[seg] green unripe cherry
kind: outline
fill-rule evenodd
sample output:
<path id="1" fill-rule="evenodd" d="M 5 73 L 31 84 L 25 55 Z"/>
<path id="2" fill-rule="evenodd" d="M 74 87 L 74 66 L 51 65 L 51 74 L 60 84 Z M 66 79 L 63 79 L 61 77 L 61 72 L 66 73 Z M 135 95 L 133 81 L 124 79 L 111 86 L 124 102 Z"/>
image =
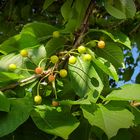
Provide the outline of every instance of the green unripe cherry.
<path id="1" fill-rule="evenodd" d="M 59 38 L 60 36 L 60 32 L 58 31 L 54 31 L 53 34 L 54 39 L 55 38 Z"/>
<path id="2" fill-rule="evenodd" d="M 82 45 L 78 47 L 78 52 L 81 53 L 85 53 L 86 52 L 86 48 Z"/>
<path id="3" fill-rule="evenodd" d="M 69 64 L 75 64 L 77 60 L 78 59 L 74 56 L 70 56 L 69 59 Z"/>
<path id="4" fill-rule="evenodd" d="M 88 42 L 89 47 L 95 47 L 96 45 L 96 41 L 94 40 L 90 40 L 92 41 Z"/>
<path id="5" fill-rule="evenodd" d="M 62 68 L 59 72 L 59 75 L 63 78 L 67 76 L 67 70 L 63 69 Z"/>
<path id="6" fill-rule="evenodd" d="M 16 64 L 11 64 L 8 66 L 9 70 L 13 71 L 17 68 Z"/>
<path id="7" fill-rule="evenodd" d="M 50 57 L 50 61 L 54 64 L 58 62 L 59 59 L 58 56 L 54 55 Z"/>
<path id="8" fill-rule="evenodd" d="M 91 61 L 92 57 L 90 54 L 86 54 L 83 56 L 83 60 L 86 61 Z"/>
<path id="9" fill-rule="evenodd" d="M 28 55 L 28 51 L 24 49 L 20 51 L 20 55 L 23 57 L 27 57 Z"/>

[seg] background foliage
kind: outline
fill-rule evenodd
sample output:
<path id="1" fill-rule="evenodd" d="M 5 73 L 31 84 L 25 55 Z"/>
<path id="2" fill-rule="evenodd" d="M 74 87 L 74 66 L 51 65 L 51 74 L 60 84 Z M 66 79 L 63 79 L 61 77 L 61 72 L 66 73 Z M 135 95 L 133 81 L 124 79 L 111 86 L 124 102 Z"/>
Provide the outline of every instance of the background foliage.
<path id="1" fill-rule="evenodd" d="M 140 0 L 100 0 L 96 1 L 84 0 L 79 1 L 77 0 L 29 0 L 20 1 L 16 0 L 1 0 L 0 3 L 0 88 L 0 140 L 13 139 L 17 140 L 20 139 L 38 139 L 43 140 L 47 138 L 51 140 L 71 139 L 88 140 L 86 139 L 101 140 L 119 140 L 124 139 L 133 140 L 138 139 L 140 130 L 139 126 L 140 122 L 139 117 L 140 113 L 139 108 L 140 92 L 140 44 L 139 40 L 140 30 Z M 30 79 L 25 82 L 23 80 L 28 78 L 34 76 L 34 71 L 28 71 L 28 69 L 34 70 L 42 60 L 41 67 L 47 70 L 51 65 L 49 59 L 54 54 L 60 55 L 59 52 L 71 51 L 71 49 L 77 48 L 79 44 L 84 44 L 87 48 L 87 52 L 92 56 L 93 60 L 89 62 L 85 62 L 82 58 L 84 54 L 80 55 L 75 55 L 78 61 L 73 65 L 67 64 L 66 60 L 59 65 L 58 69 L 64 68 L 68 70 L 68 76 L 64 79 L 57 76 L 56 84 L 57 94 L 60 101 L 60 106 L 56 107 L 52 107 L 51 103 L 53 98 L 55 98 L 53 85 L 45 85 L 38 77 Z M 36 105 L 33 100 L 34 97 L 37 93 L 38 81 L 42 82 L 39 90 L 43 100 L 41 105 Z M 29 53 L 29 58 L 22 58 L 19 52 L 23 49 L 27 49 Z M 97 47 L 97 43 L 100 39 L 104 40 L 106 44 L 106 48 L 102 49 Z M 14 71 L 9 71 L 8 67 L 10 63 L 15 63 L 19 69 Z M 52 36 L 54 31 L 60 31 L 60 37 L 56 38 Z M 47 60 L 42 59 L 47 58 Z"/>

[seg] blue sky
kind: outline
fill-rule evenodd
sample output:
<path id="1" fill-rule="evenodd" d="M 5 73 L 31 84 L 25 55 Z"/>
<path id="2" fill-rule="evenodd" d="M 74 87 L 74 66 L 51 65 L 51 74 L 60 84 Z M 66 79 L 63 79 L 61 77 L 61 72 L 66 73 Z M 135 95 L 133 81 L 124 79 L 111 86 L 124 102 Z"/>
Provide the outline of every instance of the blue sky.
<path id="1" fill-rule="evenodd" d="M 120 81 L 117 83 L 117 87 L 119 87 L 125 84 L 131 84 L 135 83 L 135 80 L 137 76 L 140 72 L 140 61 L 139 61 L 137 66 L 135 67 L 134 72 L 130 80 L 126 82 L 122 81 Z M 132 55 L 134 59 L 134 63 L 136 63 L 136 61 L 140 54 L 140 51 L 138 49 L 136 44 L 134 44 L 134 45 L 131 52 L 132 52 Z M 126 65 L 126 67 L 127 67 L 127 66 Z"/>

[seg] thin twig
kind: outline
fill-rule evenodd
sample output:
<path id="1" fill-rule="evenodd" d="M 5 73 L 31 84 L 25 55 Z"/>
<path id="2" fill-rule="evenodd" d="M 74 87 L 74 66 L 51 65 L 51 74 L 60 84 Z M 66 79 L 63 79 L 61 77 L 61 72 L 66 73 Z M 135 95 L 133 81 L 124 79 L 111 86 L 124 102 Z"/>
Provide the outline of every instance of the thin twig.
<path id="1" fill-rule="evenodd" d="M 19 85 L 19 82 L 18 82 L 11 84 L 2 88 L 0 88 L 0 91 L 4 91 L 15 88 L 15 87 Z"/>
<path id="2" fill-rule="evenodd" d="M 29 81 L 37 78 L 41 76 L 42 75 L 34 75 L 32 76 L 27 78 L 15 83 L 13 83 L 2 88 L 0 88 L 0 91 L 5 91 L 11 89 L 13 89 L 18 86 L 22 84 L 28 83 Z"/>
<path id="3" fill-rule="evenodd" d="M 131 30 L 133 31 L 130 31 L 129 35 L 131 35 L 137 31 L 140 27 L 140 22 L 136 27 Z"/>
<path id="4" fill-rule="evenodd" d="M 29 82 L 29 81 L 37 78 L 41 76 L 42 75 L 34 75 L 32 76 L 27 78 L 20 81 L 19 80 L 19 84 L 21 84 Z"/>
<path id="5" fill-rule="evenodd" d="M 13 83 L 2 88 L 0 88 L 0 91 L 5 91 L 11 89 L 13 89 L 18 86 L 24 84 L 28 84 L 29 81 L 42 77 L 45 75 L 47 75 L 50 71 L 50 69 L 48 69 L 48 70 L 43 73 L 44 74 L 39 74 L 33 75 L 29 77 L 19 81 L 20 82 Z"/>
<path id="6" fill-rule="evenodd" d="M 140 106 L 140 102 L 133 101 L 129 104 L 134 107 Z"/>

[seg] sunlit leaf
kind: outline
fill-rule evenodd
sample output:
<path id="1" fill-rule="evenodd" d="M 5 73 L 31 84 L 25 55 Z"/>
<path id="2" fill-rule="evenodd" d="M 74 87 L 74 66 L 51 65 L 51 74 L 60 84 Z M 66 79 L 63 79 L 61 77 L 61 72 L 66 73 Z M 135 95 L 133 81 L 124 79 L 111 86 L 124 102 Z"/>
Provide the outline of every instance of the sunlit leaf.
<path id="1" fill-rule="evenodd" d="M 97 96 L 94 98 L 97 98 L 101 92 L 103 88 L 103 85 L 101 80 L 93 65 L 92 64 L 92 63 L 84 61 L 81 57 L 77 57 L 77 61 L 76 64 L 72 65 L 69 65 L 68 69 L 69 69 L 70 78 L 72 86 L 74 90 L 78 96 L 83 97 L 89 93 L 89 92 L 94 93 L 96 91 L 98 91 L 99 92 Z"/>
<path id="2" fill-rule="evenodd" d="M 62 138 L 67 139 L 68 139 L 68 137 L 72 132 L 73 131 L 78 127 L 79 123 L 76 118 L 71 115 L 71 114 L 63 112 L 59 112 L 55 109 L 53 109 L 49 107 L 48 107 L 44 110 L 35 109 L 32 113 L 32 115 L 31 115 L 34 122 L 38 128 L 47 133 L 62 137 Z"/>
<path id="3" fill-rule="evenodd" d="M 133 114 L 126 109 L 111 107 L 113 108 L 106 107 L 100 104 L 98 106 L 96 105 L 83 105 L 81 108 L 83 112 L 84 116 L 89 122 L 92 125 L 94 125 L 100 128 L 105 132 L 109 139 L 117 134 L 118 130 L 121 128 L 128 128 L 132 126 L 133 124 L 134 117 Z"/>
<path id="4" fill-rule="evenodd" d="M 106 98 L 106 100 L 128 100 L 126 101 L 131 100 L 136 100 L 140 101 L 140 84 L 129 84 L 125 85 L 117 89 L 112 91 Z"/>

